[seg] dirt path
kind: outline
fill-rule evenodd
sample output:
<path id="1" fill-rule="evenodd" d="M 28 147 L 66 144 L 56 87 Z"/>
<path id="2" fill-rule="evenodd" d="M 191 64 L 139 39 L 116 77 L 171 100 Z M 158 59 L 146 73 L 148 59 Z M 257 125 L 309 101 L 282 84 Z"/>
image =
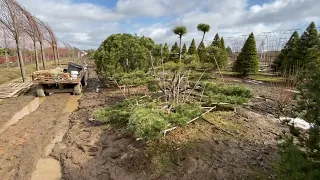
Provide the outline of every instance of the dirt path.
<path id="1" fill-rule="evenodd" d="M 33 172 L 39 159 L 46 156 L 45 149 L 55 137 L 60 128 L 68 126 L 68 120 L 70 113 L 64 111 L 68 100 L 69 94 L 58 94 L 47 97 L 44 101 L 38 108 L 38 109 L 25 116 L 20 120 L 6 129 L 5 131 L 0 134 L 0 175 L 1 179 L 30 179 Z M 20 100 L 18 97 L 18 102 L 14 100 L 10 101 L 11 105 L 3 108 L 8 108 L 8 110 L 16 105 L 20 108 Z M 30 98 L 26 98 L 23 102 Z M 20 110 L 17 107 L 16 110 Z M 7 115 L 8 118 L 11 115 Z M 13 112 L 8 114 L 12 114 Z"/>

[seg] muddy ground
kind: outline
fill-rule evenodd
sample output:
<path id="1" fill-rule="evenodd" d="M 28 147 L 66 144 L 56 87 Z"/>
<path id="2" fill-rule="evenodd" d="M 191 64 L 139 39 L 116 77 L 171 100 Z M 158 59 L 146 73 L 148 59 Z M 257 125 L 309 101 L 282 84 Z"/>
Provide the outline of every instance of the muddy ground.
<path id="1" fill-rule="evenodd" d="M 123 99 L 123 95 L 117 90 L 101 89 L 97 94 L 96 89 L 99 83 L 99 79 L 92 71 L 88 89 L 80 100 L 79 107 L 70 118 L 69 129 L 62 141 L 56 145 L 51 155 L 60 161 L 62 168 L 62 179 L 125 179 L 202 179 L 247 179 L 276 178 L 272 171 L 272 166 L 277 160 L 277 137 L 285 127 L 278 122 L 272 112 L 258 113 L 261 111 L 251 108 L 258 104 L 266 108 L 263 104 L 268 102 L 264 99 L 255 99 L 246 106 L 238 107 L 235 112 L 213 112 L 208 114 L 205 121 L 200 119 L 185 127 L 179 128 L 167 134 L 167 136 L 154 141 L 146 142 L 142 140 L 138 141 L 124 128 L 105 125 L 90 121 L 92 112 L 98 108 L 113 105 Z M 263 87 L 256 86 L 254 91 L 265 94 L 269 91 Z"/>
<path id="2" fill-rule="evenodd" d="M 17 123 L 5 130 L 0 136 L 0 162 L 1 166 L 0 171 L 0 176 L 3 179 L 30 179 L 38 160 L 45 155 L 45 148 L 53 139 L 61 126 L 66 126 L 68 121 L 69 113 L 62 113 L 65 107 L 69 95 L 63 94 L 48 96 L 37 110 L 24 117 Z"/>
<path id="3" fill-rule="evenodd" d="M 122 179 L 210 179 L 248 179 L 275 178 L 272 172 L 272 166 L 278 159 L 276 152 L 277 136 L 285 128 L 276 120 L 277 112 L 274 108 L 274 102 L 269 100 L 272 96 L 272 91 L 264 86 L 245 84 L 252 89 L 256 96 L 265 98 L 253 98 L 249 104 L 236 108 L 236 111 L 218 111 L 207 114 L 204 118 L 208 121 L 200 119 L 185 127 L 178 128 L 158 140 L 146 142 L 142 140 L 137 141 L 125 128 L 105 125 L 90 121 L 92 113 L 95 109 L 112 105 L 124 99 L 120 90 L 100 88 L 98 93 L 96 88 L 102 85 L 92 66 L 89 73 L 89 84 L 79 101 L 79 107 L 71 114 L 65 110 L 68 105 L 70 94 L 55 94 L 46 98 L 35 111 L 25 116 L 19 121 L 0 133 L 0 179 L 30 179 L 40 158 L 47 158 L 47 148 L 57 136 L 61 129 L 68 129 L 61 142 L 56 143 L 50 155 L 59 161 L 61 166 L 62 179 Z M 9 121 L 12 116 L 35 97 L 31 94 L 0 102 L 0 128 Z"/>
<path id="4" fill-rule="evenodd" d="M 9 120 L 10 120 L 13 115 L 18 111 L 27 105 L 34 97 L 34 96 L 29 95 L 31 96 L 23 96 L 7 99 L 0 101 L 0 127 L 1 127 Z"/>

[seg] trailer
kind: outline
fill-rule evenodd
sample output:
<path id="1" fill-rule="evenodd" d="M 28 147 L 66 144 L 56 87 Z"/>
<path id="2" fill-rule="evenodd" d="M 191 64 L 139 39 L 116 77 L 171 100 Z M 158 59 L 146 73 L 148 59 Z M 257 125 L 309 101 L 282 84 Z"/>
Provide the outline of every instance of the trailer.
<path id="1" fill-rule="evenodd" d="M 32 74 L 32 79 L 33 83 L 37 85 L 37 96 L 39 97 L 43 97 L 50 94 L 51 93 L 72 93 L 76 95 L 78 95 L 82 93 L 82 87 L 87 85 L 88 72 L 87 67 L 86 65 L 81 65 L 70 62 L 69 61 L 67 69 L 55 68 L 57 69 L 47 70 L 37 71 Z"/>

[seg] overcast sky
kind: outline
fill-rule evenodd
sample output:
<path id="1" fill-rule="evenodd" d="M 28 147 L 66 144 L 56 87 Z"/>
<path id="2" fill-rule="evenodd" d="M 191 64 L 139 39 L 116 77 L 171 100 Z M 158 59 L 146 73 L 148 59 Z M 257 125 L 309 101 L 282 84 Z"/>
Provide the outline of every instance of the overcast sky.
<path id="1" fill-rule="evenodd" d="M 81 49 L 97 48 L 103 40 L 113 33 L 128 33 L 142 35 L 153 38 L 156 43 L 163 43 L 167 42 L 170 45 L 179 39 L 170 31 L 174 26 L 182 24 L 187 27 L 188 33 L 182 40 L 188 45 L 194 37 L 198 43 L 203 35 L 197 31 L 197 23 L 204 23 L 210 24 L 211 28 L 210 32 L 206 36 L 206 40 L 212 40 L 217 31 L 221 36 L 228 37 L 236 37 L 243 34 L 254 32 L 256 36 L 263 32 L 267 32 L 275 30 L 279 32 L 286 29 L 305 28 L 312 20 L 320 26 L 320 0 L 90 0 L 18 0 L 20 4 L 27 8 L 31 13 L 50 24 L 55 32 L 58 38 L 71 44 Z"/>

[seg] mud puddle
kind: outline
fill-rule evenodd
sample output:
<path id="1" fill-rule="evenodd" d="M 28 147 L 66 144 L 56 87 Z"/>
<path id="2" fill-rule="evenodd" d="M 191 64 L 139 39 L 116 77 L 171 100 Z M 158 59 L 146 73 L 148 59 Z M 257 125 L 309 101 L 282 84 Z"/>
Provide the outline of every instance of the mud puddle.
<path id="1" fill-rule="evenodd" d="M 77 109 L 79 104 L 78 101 L 81 97 L 81 95 L 77 95 L 79 96 L 70 96 L 68 99 L 68 101 L 65 108 L 63 112 L 66 113 L 71 113 Z"/>
<path id="2" fill-rule="evenodd" d="M 33 112 L 38 109 L 39 106 L 44 102 L 45 98 L 44 97 L 38 98 L 40 97 L 37 97 L 32 100 L 32 101 L 19 111 L 16 113 L 14 115 L 8 122 L 4 124 L 4 125 L 0 130 L 0 134 L 1 134 L 6 130 L 12 125 L 16 123 L 20 120 L 25 116 Z"/>
<path id="3" fill-rule="evenodd" d="M 53 140 L 45 149 L 45 156 L 48 158 L 43 158 L 39 160 L 36 166 L 36 170 L 33 172 L 31 180 L 44 180 L 42 179 L 51 180 L 56 180 L 61 179 L 62 174 L 61 173 L 61 169 L 60 162 L 54 158 L 48 157 L 50 154 L 56 143 L 61 142 L 65 133 L 67 132 L 68 128 L 67 126 L 63 126 L 65 127 L 61 127 L 55 138 Z M 63 111 L 63 113 L 71 113 L 76 110 L 79 104 L 78 101 L 81 97 L 82 96 L 70 96 L 68 99 L 67 103 Z"/>

